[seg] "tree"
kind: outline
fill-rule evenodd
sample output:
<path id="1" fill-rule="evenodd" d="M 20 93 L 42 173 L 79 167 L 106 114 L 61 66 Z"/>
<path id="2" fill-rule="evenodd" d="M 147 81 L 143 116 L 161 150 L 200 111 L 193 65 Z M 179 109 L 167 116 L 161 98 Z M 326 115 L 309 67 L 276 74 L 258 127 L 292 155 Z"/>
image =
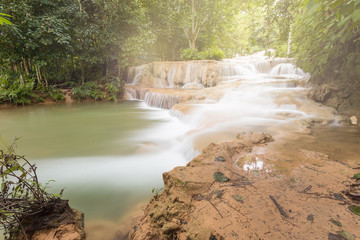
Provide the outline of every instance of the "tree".
<path id="1" fill-rule="evenodd" d="M 336 1 L 302 0 L 303 12 L 298 18 L 294 30 L 294 41 L 296 45 L 295 54 L 301 67 L 312 74 L 314 80 L 320 83 L 328 82 L 334 79 L 343 79 L 353 80 L 357 79 L 360 74 L 359 68 L 357 67 L 360 63 L 360 58 L 358 57 L 360 53 L 360 1 L 338 0 Z"/>
<path id="2" fill-rule="evenodd" d="M 192 50 L 195 50 L 197 41 L 201 33 L 204 29 L 215 28 L 218 26 L 224 25 L 228 20 L 233 18 L 234 14 L 237 10 L 237 5 L 236 1 L 228 0 L 218 0 L 214 1 L 206 0 L 179 0 L 177 1 L 173 1 L 173 3 L 176 7 L 176 11 L 179 17 L 181 26 L 187 38 L 189 46 Z"/>

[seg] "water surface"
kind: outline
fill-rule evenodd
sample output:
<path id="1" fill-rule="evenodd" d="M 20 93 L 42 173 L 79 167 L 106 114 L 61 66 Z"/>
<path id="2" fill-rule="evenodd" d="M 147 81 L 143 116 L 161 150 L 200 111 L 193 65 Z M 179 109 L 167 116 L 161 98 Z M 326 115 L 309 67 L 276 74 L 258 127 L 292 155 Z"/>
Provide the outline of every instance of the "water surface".
<path id="1" fill-rule="evenodd" d="M 160 188 L 162 184 L 162 173 L 185 163 L 184 157 L 176 151 L 166 151 L 172 146 L 178 135 L 183 133 L 184 127 L 177 118 L 171 117 L 166 110 L 148 108 L 142 102 L 134 102 L 117 103 L 87 103 L 40 105 L 0 109 L 0 136 L 10 144 L 14 137 L 22 137 L 17 143 L 17 154 L 23 154 L 31 161 L 37 163 L 40 180 L 44 183 L 50 180 L 55 180 L 50 191 L 56 193 L 65 187 L 64 198 L 70 199 L 70 205 L 84 212 L 87 220 L 97 219 L 117 219 L 138 203 L 152 196 L 152 188 Z"/>

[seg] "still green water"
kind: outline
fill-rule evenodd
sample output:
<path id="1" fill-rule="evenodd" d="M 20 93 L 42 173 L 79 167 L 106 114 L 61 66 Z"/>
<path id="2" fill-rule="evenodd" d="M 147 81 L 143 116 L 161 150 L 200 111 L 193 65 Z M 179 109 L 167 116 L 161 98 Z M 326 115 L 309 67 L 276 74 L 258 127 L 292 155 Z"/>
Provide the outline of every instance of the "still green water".
<path id="1" fill-rule="evenodd" d="M 99 219 L 116 220 L 139 203 L 151 197 L 153 188 L 160 188 L 162 184 L 162 172 L 171 170 L 175 166 L 184 164 L 184 159 L 178 152 L 170 150 L 178 134 L 182 133 L 181 124 L 178 119 L 171 117 L 166 110 L 146 108 L 142 102 L 124 102 L 122 103 L 87 103 L 40 105 L 0 109 L 0 137 L 10 144 L 15 137 L 22 137 L 17 143 L 16 153 L 25 155 L 28 160 L 36 163 L 41 182 L 45 183 L 50 180 L 56 180 L 49 191 L 56 193 L 64 188 L 64 199 L 70 199 L 70 206 L 85 212 L 86 221 Z"/>
<path id="2" fill-rule="evenodd" d="M 121 104 L 111 103 L 82 103 L 67 105 L 63 104 L 55 105 L 39 105 L 6 109 L 0 110 L 0 135 L 10 143 L 14 137 L 22 137 L 18 144 L 18 153 L 24 154 L 30 159 L 35 159 L 82 156 L 96 156 L 126 154 L 133 153 L 136 147 L 128 143 L 127 139 L 134 131 L 151 126 L 152 122 L 145 118 L 146 110 L 138 109 L 134 109 L 137 103 L 126 102 Z"/>

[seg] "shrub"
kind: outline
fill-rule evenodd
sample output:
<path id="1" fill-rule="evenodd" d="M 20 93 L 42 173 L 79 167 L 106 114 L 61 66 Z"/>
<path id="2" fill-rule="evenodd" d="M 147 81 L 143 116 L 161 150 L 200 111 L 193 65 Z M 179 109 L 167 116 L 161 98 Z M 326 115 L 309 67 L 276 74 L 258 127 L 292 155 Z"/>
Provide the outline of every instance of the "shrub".
<path id="1" fill-rule="evenodd" d="M 197 49 L 193 50 L 191 48 L 187 48 L 181 51 L 181 58 L 184 60 L 202 60 L 206 59 L 215 60 L 220 60 L 224 58 L 225 56 L 224 52 L 219 48 L 217 47 L 211 47 L 213 48 L 209 48 L 204 51 L 198 52 L 198 50 Z"/>
<path id="2" fill-rule="evenodd" d="M 217 47 L 212 47 L 214 48 L 210 48 L 206 49 L 205 53 L 206 59 L 219 60 L 223 59 L 225 56 L 224 52 L 219 48 Z"/>
<path id="3" fill-rule="evenodd" d="M 32 82 L 28 83 L 20 84 L 19 80 L 15 81 L 14 81 L 12 85 L 11 85 L 7 88 L 0 88 L 1 89 L 0 96 L 0 103 L 8 103 L 17 105 L 21 105 L 30 104 L 33 102 L 38 102 L 38 97 L 34 94 L 33 89 L 34 84 Z"/>
<path id="4" fill-rule="evenodd" d="M 184 61 L 191 60 L 197 60 L 198 58 L 198 50 L 196 49 L 194 50 L 190 48 L 186 48 L 181 51 L 181 59 L 186 60 Z"/>
<path id="5" fill-rule="evenodd" d="M 61 194 L 52 195 L 46 192 L 47 183 L 44 187 L 39 183 L 35 165 L 31 164 L 26 158 L 15 154 L 13 148 L 13 144 L 5 148 L 0 146 L 0 169 L 2 184 L 1 182 L 0 201 L 0 222 L 3 226 L 5 239 L 9 240 L 16 239 L 28 239 L 32 235 L 34 231 L 43 228 L 55 227 L 59 226 L 65 222 L 74 221 L 75 215 L 69 206 L 67 201 L 59 198 Z"/>
<path id="6" fill-rule="evenodd" d="M 116 101 L 122 98 L 123 96 L 123 88 L 124 82 L 119 79 L 121 78 L 112 78 L 109 82 L 105 84 L 105 89 L 109 95 L 108 100 L 112 101 Z"/>
<path id="7" fill-rule="evenodd" d="M 56 102 L 63 102 L 65 101 L 65 97 L 63 92 L 59 89 L 54 86 L 51 86 L 48 91 L 48 93 L 51 99 Z"/>

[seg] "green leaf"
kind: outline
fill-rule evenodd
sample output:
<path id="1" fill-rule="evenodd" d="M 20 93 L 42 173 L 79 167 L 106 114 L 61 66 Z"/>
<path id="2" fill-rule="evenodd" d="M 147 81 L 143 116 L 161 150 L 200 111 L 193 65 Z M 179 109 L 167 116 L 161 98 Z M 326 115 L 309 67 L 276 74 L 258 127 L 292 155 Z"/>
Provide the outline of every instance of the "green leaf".
<path id="1" fill-rule="evenodd" d="M 12 17 L 12 16 L 7 14 L 1 13 L 0 14 L 2 16 Z"/>
<path id="2" fill-rule="evenodd" d="M 223 174 L 222 172 L 215 172 L 213 176 L 216 182 L 228 182 L 230 179 Z"/>
<path id="3" fill-rule="evenodd" d="M 335 220 L 331 218 L 329 221 L 335 225 L 339 227 L 342 227 L 342 224 L 338 221 Z"/>
<path id="4" fill-rule="evenodd" d="M 354 213 L 355 214 L 360 216 L 360 206 L 352 205 L 348 207 L 350 211 Z"/>
<path id="5" fill-rule="evenodd" d="M 339 235 L 343 237 L 347 240 L 354 240 L 355 238 L 356 237 L 347 231 L 345 230 L 342 231 L 338 232 Z"/>
<path id="6" fill-rule="evenodd" d="M 358 174 L 354 174 L 354 176 L 356 179 L 360 179 L 360 173 L 356 173 Z"/>
<path id="7" fill-rule="evenodd" d="M 3 25 L 5 24 L 3 23 L 10 25 L 12 25 L 12 23 L 8 20 L 4 18 L 0 17 L 0 24 Z"/>
<path id="8" fill-rule="evenodd" d="M 346 24 L 350 21 L 351 16 L 352 15 L 348 16 L 342 19 L 337 25 L 339 27 L 341 27 Z"/>
<path id="9" fill-rule="evenodd" d="M 235 200 L 239 202 L 244 203 L 244 198 L 242 196 L 238 195 L 232 195 L 232 196 Z"/>
<path id="10" fill-rule="evenodd" d="M 354 11 L 351 15 L 352 20 L 355 22 L 357 22 L 360 18 L 360 9 L 358 9 Z"/>

